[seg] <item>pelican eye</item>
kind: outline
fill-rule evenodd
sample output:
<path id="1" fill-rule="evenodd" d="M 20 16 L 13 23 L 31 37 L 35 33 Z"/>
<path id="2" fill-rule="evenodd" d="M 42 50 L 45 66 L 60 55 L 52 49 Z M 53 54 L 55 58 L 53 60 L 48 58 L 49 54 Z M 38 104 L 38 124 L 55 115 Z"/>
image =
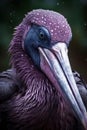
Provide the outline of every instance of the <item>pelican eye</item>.
<path id="1" fill-rule="evenodd" d="M 40 39 L 43 40 L 44 40 L 45 37 L 44 32 L 40 31 L 39 36 Z"/>

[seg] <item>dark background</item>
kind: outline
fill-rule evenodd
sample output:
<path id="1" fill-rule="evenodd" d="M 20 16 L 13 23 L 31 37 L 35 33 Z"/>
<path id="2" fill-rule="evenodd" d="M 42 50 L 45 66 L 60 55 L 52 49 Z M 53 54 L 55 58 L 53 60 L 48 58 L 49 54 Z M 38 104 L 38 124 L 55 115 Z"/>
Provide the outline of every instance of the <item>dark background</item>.
<path id="1" fill-rule="evenodd" d="M 22 20 L 25 14 L 33 9 L 41 8 L 46 9 L 50 9 L 58 12 L 64 15 L 67 19 L 72 29 L 73 37 L 71 43 L 69 47 L 69 56 L 72 67 L 80 73 L 87 82 L 87 0 L 0 0 L 0 72 L 7 69 L 8 68 L 10 68 L 9 63 L 9 57 L 8 50 L 9 44 L 13 36 L 14 27 L 18 25 Z"/>

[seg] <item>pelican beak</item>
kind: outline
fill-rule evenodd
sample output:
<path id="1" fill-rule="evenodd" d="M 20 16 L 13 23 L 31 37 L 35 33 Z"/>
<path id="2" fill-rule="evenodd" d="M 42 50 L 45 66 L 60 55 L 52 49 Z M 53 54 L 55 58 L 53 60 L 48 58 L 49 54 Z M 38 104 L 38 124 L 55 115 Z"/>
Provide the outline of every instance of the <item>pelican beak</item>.
<path id="1" fill-rule="evenodd" d="M 51 49 L 51 50 L 44 48 L 39 47 L 40 57 L 41 60 L 40 65 L 41 69 L 46 75 L 55 87 L 57 91 L 61 90 L 63 94 L 67 99 L 67 100 L 74 112 L 77 118 L 78 119 L 80 120 L 82 124 L 85 129 L 86 130 L 87 130 L 87 114 L 86 109 L 84 105 L 79 92 L 74 79 L 71 68 L 68 57 L 67 52 L 67 48 L 65 43 L 58 43 L 54 45 L 53 45 Z"/>

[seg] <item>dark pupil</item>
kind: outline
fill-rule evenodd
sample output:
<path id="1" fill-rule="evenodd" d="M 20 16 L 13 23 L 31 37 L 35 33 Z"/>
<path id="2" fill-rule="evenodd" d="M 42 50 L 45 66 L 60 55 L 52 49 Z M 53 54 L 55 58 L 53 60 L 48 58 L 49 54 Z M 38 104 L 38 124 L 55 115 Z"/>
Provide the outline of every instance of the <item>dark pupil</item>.
<path id="1" fill-rule="evenodd" d="M 40 33 L 40 38 L 43 39 L 44 39 L 44 35 L 41 31 Z"/>

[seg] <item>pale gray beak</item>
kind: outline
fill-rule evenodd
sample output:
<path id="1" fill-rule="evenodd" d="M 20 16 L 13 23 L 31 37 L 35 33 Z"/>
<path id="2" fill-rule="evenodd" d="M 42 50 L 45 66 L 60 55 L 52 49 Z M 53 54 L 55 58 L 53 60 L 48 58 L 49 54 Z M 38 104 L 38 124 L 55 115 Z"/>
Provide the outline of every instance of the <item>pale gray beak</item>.
<path id="1" fill-rule="evenodd" d="M 39 49 L 41 60 L 41 68 L 42 70 L 47 76 L 56 88 L 57 91 L 59 91 L 59 86 L 62 92 L 65 96 L 66 97 L 68 102 L 72 108 L 76 116 L 81 122 L 83 126 L 85 129 L 86 130 L 87 130 L 87 114 L 86 109 L 84 105 L 80 95 L 74 79 L 71 68 L 68 57 L 67 52 L 67 48 L 65 43 L 58 43 L 54 45 L 51 50 L 39 47 Z M 49 68 L 50 74 L 46 71 L 46 67 L 43 67 L 43 64 L 47 66 Z"/>

